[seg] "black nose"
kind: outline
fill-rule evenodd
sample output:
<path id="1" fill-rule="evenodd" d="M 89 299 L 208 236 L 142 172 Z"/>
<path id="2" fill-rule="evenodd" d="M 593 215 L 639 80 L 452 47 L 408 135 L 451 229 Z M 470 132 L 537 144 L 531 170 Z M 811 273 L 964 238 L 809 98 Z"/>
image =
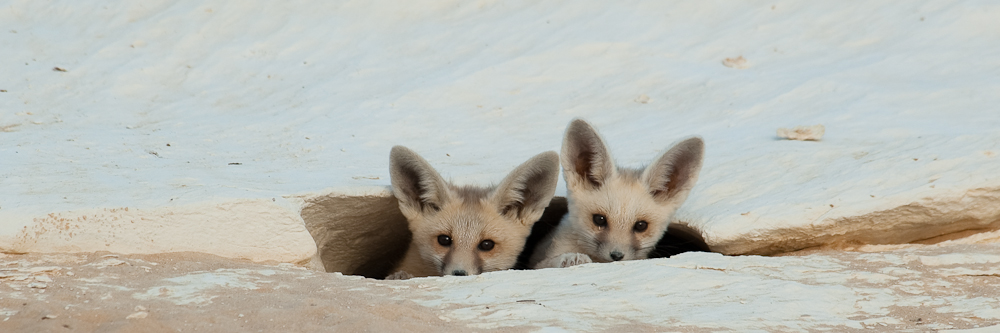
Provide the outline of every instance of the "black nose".
<path id="1" fill-rule="evenodd" d="M 464 270 L 454 270 L 452 273 L 452 275 L 459 276 L 466 276 L 468 275 L 466 271 Z"/>
<path id="2" fill-rule="evenodd" d="M 624 258 L 624 254 L 618 251 L 614 251 L 610 253 L 610 255 L 611 259 L 615 261 L 619 261 Z"/>

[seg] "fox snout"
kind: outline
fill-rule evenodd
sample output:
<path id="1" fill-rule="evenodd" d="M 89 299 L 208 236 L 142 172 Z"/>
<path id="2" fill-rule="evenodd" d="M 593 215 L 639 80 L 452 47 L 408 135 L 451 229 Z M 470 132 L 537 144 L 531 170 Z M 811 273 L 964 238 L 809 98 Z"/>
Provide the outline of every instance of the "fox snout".
<path id="1" fill-rule="evenodd" d="M 600 256 L 594 259 L 598 262 L 608 262 L 637 259 L 630 255 L 627 260 L 624 252 L 617 250 L 612 250 L 608 251 L 606 250 L 600 252 Z"/>
<path id="2" fill-rule="evenodd" d="M 442 275 L 451 275 L 460 276 L 477 275 L 481 273 L 480 269 L 478 268 L 463 267 L 462 265 L 445 265 L 442 270 Z"/>
<path id="3" fill-rule="evenodd" d="M 630 245 L 611 243 L 603 243 L 598 246 L 597 253 L 591 253 L 599 255 L 593 260 L 600 262 L 608 262 L 628 260 L 643 259 L 637 256 L 636 251 Z"/>
<path id="4" fill-rule="evenodd" d="M 451 275 L 460 276 L 477 275 L 482 273 L 482 259 L 475 253 L 476 249 L 464 249 L 452 248 L 444 258 L 441 268 L 441 275 Z"/>

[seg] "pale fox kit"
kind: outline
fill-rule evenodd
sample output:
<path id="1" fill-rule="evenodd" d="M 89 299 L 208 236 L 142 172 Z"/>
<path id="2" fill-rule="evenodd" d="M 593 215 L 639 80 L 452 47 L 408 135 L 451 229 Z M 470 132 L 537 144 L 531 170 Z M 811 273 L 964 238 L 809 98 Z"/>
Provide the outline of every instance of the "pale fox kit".
<path id="1" fill-rule="evenodd" d="M 568 212 L 553 231 L 541 241 L 529 261 L 530 268 L 566 267 L 585 263 L 645 259 L 667 230 L 670 217 L 685 200 L 698 177 L 704 152 L 704 144 L 700 138 L 689 138 L 679 143 L 656 159 L 653 164 L 641 169 L 635 169 L 616 167 L 604 143 L 594 129 L 585 121 L 578 119 L 571 122 L 566 131 L 561 154 L 561 161 L 567 188 Z"/>
<path id="2" fill-rule="evenodd" d="M 390 155 L 390 174 L 393 192 L 398 201 L 401 212 L 407 219 L 413 237 L 404 257 L 387 279 L 450 275 L 474 275 L 486 272 L 513 268 L 534 224 L 540 217 L 552 198 L 558 181 L 559 165 L 558 155 L 551 151 L 536 155 L 516 168 L 498 185 L 487 188 L 472 186 L 457 186 L 446 181 L 421 157 L 411 150 L 401 146 L 394 146 Z"/>

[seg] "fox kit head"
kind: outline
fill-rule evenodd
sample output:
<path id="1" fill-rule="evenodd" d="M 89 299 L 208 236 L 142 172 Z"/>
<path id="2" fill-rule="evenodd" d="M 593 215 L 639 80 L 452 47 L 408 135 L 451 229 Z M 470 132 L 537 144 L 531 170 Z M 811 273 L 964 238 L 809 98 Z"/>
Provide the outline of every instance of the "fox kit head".
<path id="1" fill-rule="evenodd" d="M 667 230 L 669 219 L 675 211 L 685 200 L 695 183 L 702 164 L 704 145 L 700 138 L 689 138 L 679 143 L 657 158 L 654 163 L 642 169 L 619 168 L 615 166 L 606 146 L 594 129 L 585 121 L 577 119 L 570 124 L 565 134 L 561 159 L 568 192 L 568 213 L 563 223 L 568 223 L 580 248 L 596 262 L 607 262 L 623 260 L 645 259 Z"/>
<path id="2" fill-rule="evenodd" d="M 393 191 L 402 213 L 407 219 L 413 237 L 410 251 L 418 251 L 424 267 L 436 269 L 438 275 L 474 275 L 484 272 L 508 269 L 514 266 L 534 223 L 539 219 L 553 196 L 558 178 L 558 154 L 550 151 L 535 156 L 512 171 L 499 185 L 489 188 L 468 186 L 458 187 L 447 182 L 421 157 L 405 147 L 397 146 L 392 149 L 390 157 L 390 172 Z"/>

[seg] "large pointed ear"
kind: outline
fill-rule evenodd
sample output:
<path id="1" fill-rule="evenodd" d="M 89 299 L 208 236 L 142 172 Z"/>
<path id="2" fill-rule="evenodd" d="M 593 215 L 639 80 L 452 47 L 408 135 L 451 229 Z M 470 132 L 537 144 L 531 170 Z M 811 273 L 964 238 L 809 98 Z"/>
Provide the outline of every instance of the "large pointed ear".
<path id="1" fill-rule="evenodd" d="M 562 149 L 562 154 L 561 158 L 567 184 L 571 188 L 594 189 L 601 187 L 614 173 L 614 164 L 603 141 L 594 129 L 585 121 L 581 119 L 576 119 L 571 122 L 566 131 Z"/>
<path id="2" fill-rule="evenodd" d="M 401 146 L 393 146 L 390 155 L 390 174 L 393 193 L 400 203 L 401 210 L 416 213 L 423 211 L 437 211 L 448 199 L 448 191 L 446 183 L 436 171 L 420 156 L 408 148 Z"/>
<path id="3" fill-rule="evenodd" d="M 491 196 L 491 202 L 495 203 L 502 214 L 512 216 L 519 220 L 522 224 L 530 226 L 540 218 L 544 210 L 549 204 L 554 194 L 558 180 L 559 168 L 559 158 L 555 152 L 551 151 L 538 154 L 516 168 L 498 185 Z"/>
<path id="4" fill-rule="evenodd" d="M 704 144 L 701 138 L 695 137 L 685 140 L 677 144 L 658 158 L 655 163 L 649 166 L 644 170 L 642 178 L 648 186 L 654 199 L 661 204 L 682 203 L 696 182 L 701 168 L 704 152 Z"/>

